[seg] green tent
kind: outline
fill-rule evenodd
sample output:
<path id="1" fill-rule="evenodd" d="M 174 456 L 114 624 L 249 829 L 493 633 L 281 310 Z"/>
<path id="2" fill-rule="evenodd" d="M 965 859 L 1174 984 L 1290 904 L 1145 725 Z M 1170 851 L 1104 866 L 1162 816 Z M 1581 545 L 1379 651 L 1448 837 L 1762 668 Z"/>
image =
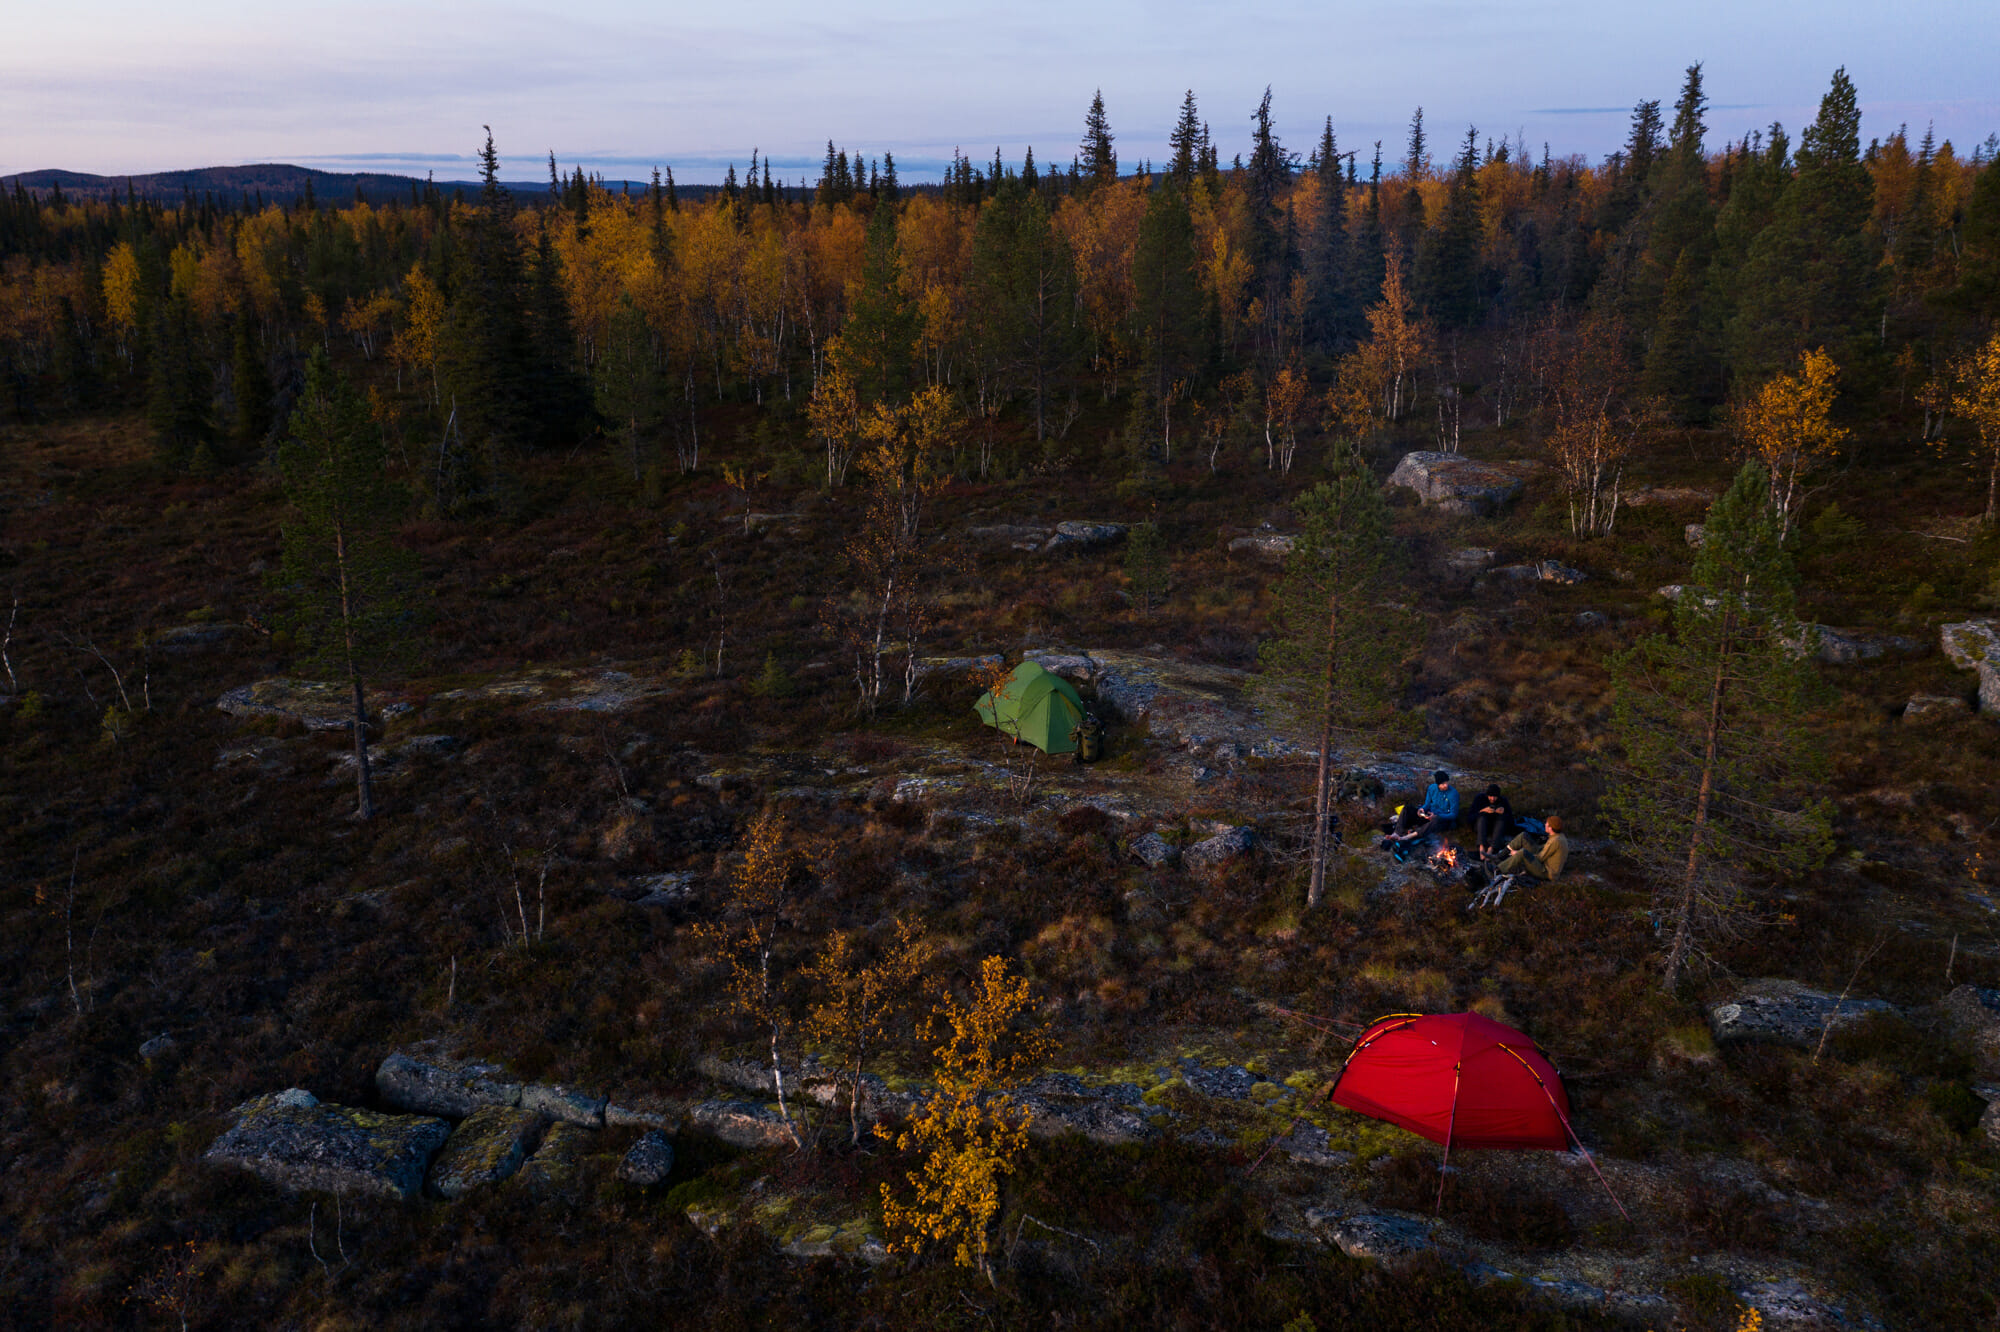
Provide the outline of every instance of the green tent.
<path id="1" fill-rule="evenodd" d="M 984 722 L 1019 740 L 1029 743 L 1049 754 L 1073 753 L 1078 747 L 1071 734 L 1084 719 L 1083 702 L 1072 685 L 1032 661 L 1023 661 L 1002 684 L 982 696 L 975 707 Z"/>

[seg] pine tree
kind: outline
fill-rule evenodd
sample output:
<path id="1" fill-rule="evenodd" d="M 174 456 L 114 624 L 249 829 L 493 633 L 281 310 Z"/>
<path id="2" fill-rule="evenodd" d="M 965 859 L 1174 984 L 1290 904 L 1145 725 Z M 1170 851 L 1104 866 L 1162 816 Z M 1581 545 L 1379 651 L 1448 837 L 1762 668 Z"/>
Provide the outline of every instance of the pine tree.
<path id="1" fill-rule="evenodd" d="M 1291 505 L 1301 530 L 1274 593 L 1277 611 L 1276 635 L 1262 649 L 1264 691 L 1286 716 L 1313 736 L 1317 757 L 1308 908 L 1321 904 L 1335 832 L 1331 827 L 1337 743 L 1381 737 L 1395 727 L 1404 656 L 1413 640 L 1407 615 L 1384 605 L 1397 576 L 1400 554 L 1379 485 L 1357 448 L 1341 445 L 1332 461 L 1332 477 L 1299 496 Z"/>
<path id="2" fill-rule="evenodd" d="M 279 466 L 291 512 L 283 527 L 283 566 L 275 582 L 291 603 L 287 619 L 310 662 L 337 669 L 351 690 L 358 819 L 372 819 L 375 809 L 368 747 L 364 678 L 410 648 L 413 611 L 407 592 L 415 563 L 392 539 L 407 497 L 387 477 L 384 444 L 366 403 L 347 381 L 333 372 L 323 350 L 316 349 L 308 366 L 304 390 L 288 424 L 288 439 L 279 452 Z"/>
<path id="3" fill-rule="evenodd" d="M 1094 186 L 1115 182 L 1118 174 L 1117 158 L 1114 149 L 1114 140 L 1100 89 L 1096 93 L 1087 114 L 1084 135 L 1080 144 L 1079 157 L 1081 172 L 1086 183 Z"/>
<path id="4" fill-rule="evenodd" d="M 1747 912 L 1746 875 L 1803 871 L 1822 863 L 1831 849 L 1830 801 L 1812 796 L 1825 764 L 1810 720 L 1817 682 L 1794 610 L 1795 573 L 1766 500 L 1767 481 L 1760 467 L 1750 463 L 1710 511 L 1692 577 L 1676 601 L 1673 633 L 1643 640 L 1613 660 L 1613 739 L 1622 756 L 1600 807 L 1615 835 L 1637 863 L 1648 867 L 1656 887 L 1656 919 L 1667 934 L 1662 985 L 1671 993 L 1688 964 L 1705 956 L 1706 944 Z"/>

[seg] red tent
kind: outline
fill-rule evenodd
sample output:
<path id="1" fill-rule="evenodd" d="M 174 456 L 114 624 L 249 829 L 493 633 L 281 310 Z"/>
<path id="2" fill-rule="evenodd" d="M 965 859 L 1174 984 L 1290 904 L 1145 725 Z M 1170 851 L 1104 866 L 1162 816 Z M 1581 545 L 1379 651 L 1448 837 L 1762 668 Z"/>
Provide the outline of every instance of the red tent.
<path id="1" fill-rule="evenodd" d="M 1451 1147 L 1564 1150 L 1572 1142 L 1584 1151 L 1570 1124 L 1569 1104 L 1559 1075 L 1538 1046 L 1521 1032 L 1474 1013 L 1428 1015 L 1397 1014 L 1377 1020 L 1359 1037 L 1329 1097 L 1333 1103 L 1396 1125 L 1443 1145 L 1447 1162 Z"/>

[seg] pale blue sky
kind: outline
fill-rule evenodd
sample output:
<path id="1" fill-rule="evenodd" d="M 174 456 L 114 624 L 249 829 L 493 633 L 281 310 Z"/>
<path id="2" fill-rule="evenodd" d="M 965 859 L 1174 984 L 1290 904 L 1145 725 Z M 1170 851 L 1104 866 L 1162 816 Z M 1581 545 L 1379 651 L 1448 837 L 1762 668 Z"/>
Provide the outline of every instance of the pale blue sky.
<path id="1" fill-rule="evenodd" d="M 764 0 L 725 6 L 607 0 L 375 3 L 328 0 L 311 7 L 231 0 L 11 0 L 0 39 L 0 174 L 53 166 L 108 174 L 264 161 L 469 177 L 482 123 L 492 123 L 509 179 L 542 175 L 547 151 L 612 176 L 642 177 L 658 161 L 687 181 L 709 180 L 762 147 L 789 178 L 814 174 L 827 137 L 871 156 L 889 148 L 914 178 L 961 146 L 976 161 L 1033 144 L 1041 163 L 1069 161 L 1092 90 L 1102 86 L 1123 163 L 1159 157 L 1184 89 L 1193 87 L 1225 161 L 1246 145 L 1249 116 L 1267 82 L 1287 145 L 1307 151 L 1329 113 L 1344 147 L 1399 156 L 1411 108 L 1421 104 L 1441 155 L 1468 125 L 1595 158 L 1617 147 L 1636 99 L 1673 100 L 1687 62 L 1706 62 L 1712 145 L 1778 119 L 1795 132 L 1842 63 L 1860 87 L 1868 137 L 1932 121 L 1965 152 L 2000 127 L 2000 4 L 1993 0 L 1908 0 L 1899 6 L 1844 0 L 1567 0 L 1269 3 L 1250 9 L 1175 0 L 812 3 Z"/>

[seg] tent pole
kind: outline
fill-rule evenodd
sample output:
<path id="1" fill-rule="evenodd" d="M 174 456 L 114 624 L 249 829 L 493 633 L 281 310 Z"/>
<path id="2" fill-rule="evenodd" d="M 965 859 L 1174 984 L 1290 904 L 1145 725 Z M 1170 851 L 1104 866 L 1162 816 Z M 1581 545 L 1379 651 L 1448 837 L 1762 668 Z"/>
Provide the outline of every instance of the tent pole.
<path id="1" fill-rule="evenodd" d="M 1584 1145 L 1548 1089 L 1537 1079 L 1557 1116 L 1579 1151 L 1583 1155 L 1623 1218 L 1630 1224 L 1631 1219 L 1597 1166 L 1593 1156 Z"/>
<path id="2" fill-rule="evenodd" d="M 1462 1060 L 1454 1065 L 1454 1092 L 1444 1149 L 1443 1159 L 1440 1166 L 1440 1180 L 1436 1203 L 1434 1207 L 1434 1215 L 1441 1214 L 1442 1199 L 1448 1167 L 1451 1141 L 1455 1128 L 1456 1106 L 1459 1094 Z"/>

